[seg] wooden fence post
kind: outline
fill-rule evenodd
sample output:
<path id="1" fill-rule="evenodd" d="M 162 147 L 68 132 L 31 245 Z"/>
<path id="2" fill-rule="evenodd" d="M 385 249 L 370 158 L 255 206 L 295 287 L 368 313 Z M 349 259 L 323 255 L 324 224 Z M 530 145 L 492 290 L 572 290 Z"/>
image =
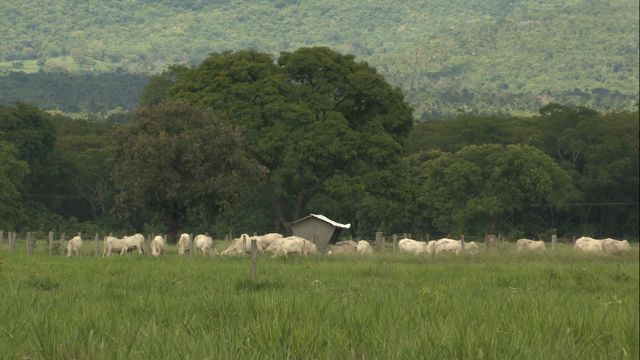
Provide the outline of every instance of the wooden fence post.
<path id="1" fill-rule="evenodd" d="M 0 230 L 0 254 L 2 251 L 3 242 L 4 234 L 4 230 Z"/>
<path id="2" fill-rule="evenodd" d="M 48 234 L 48 252 L 49 256 L 53 256 L 54 254 L 54 232 L 52 231 L 51 230 Z"/>
<path id="3" fill-rule="evenodd" d="M 409 238 L 407 233 L 403 233 L 402 236 L 404 238 Z"/>
<path id="4" fill-rule="evenodd" d="M 496 234 L 487 234 L 486 236 L 486 240 L 485 240 L 487 248 L 491 250 L 497 250 L 497 239 L 495 235 Z"/>
<path id="5" fill-rule="evenodd" d="M 461 249 L 464 250 L 465 248 L 465 239 L 464 235 L 461 235 L 460 239 Z"/>
<path id="6" fill-rule="evenodd" d="M 66 246 L 65 241 L 66 243 L 65 237 L 66 233 L 65 235 L 64 231 L 61 235 L 60 242 L 61 249 L 60 249 L 62 257 L 63 256 L 65 255 L 65 244 Z"/>
<path id="7" fill-rule="evenodd" d="M 376 232 L 375 235 L 375 247 L 376 251 L 381 251 L 383 247 L 384 240 L 384 236 L 383 232 Z"/>
<path id="8" fill-rule="evenodd" d="M 398 236 L 395 234 L 394 233 L 392 237 L 393 245 L 393 252 L 397 252 L 398 248 Z"/>
<path id="9" fill-rule="evenodd" d="M 426 237 L 426 241 L 429 242 L 430 240 L 430 233 L 427 233 Z"/>
<path id="10" fill-rule="evenodd" d="M 10 232 L 8 233 L 9 251 L 10 253 L 14 253 L 15 251 L 15 250 L 16 232 Z"/>
<path id="11" fill-rule="evenodd" d="M 257 261 L 257 238 L 256 240 L 255 238 L 251 240 L 251 277 L 252 281 L 256 281 Z"/>
<path id="12" fill-rule="evenodd" d="M 194 245 L 195 240 L 193 234 L 191 233 L 188 235 L 190 236 L 190 240 L 189 247 L 190 255 L 193 256 L 195 255 L 195 243 Z"/>
<path id="13" fill-rule="evenodd" d="M 556 246 L 557 239 L 557 235 L 556 234 L 552 234 L 551 237 L 551 249 L 554 250 Z"/>
<path id="14" fill-rule="evenodd" d="M 100 255 L 99 244 L 99 233 L 96 232 L 95 235 L 95 255 L 96 257 Z"/>
<path id="15" fill-rule="evenodd" d="M 32 244 L 31 246 L 32 240 L 32 236 L 33 236 L 32 232 L 27 232 L 26 241 L 26 245 L 27 255 L 30 256 L 32 255 Z"/>

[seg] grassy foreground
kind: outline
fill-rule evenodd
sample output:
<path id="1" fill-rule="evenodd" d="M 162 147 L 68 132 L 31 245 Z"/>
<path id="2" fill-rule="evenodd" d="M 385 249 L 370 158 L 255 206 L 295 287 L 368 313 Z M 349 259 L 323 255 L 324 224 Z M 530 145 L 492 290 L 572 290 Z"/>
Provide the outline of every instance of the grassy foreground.
<path id="1" fill-rule="evenodd" d="M 580 256 L 567 247 L 545 256 L 518 256 L 509 251 L 458 257 L 417 258 L 400 254 L 379 254 L 370 258 L 317 256 L 309 259 L 294 256 L 284 259 L 259 258 L 257 282 L 250 282 L 248 258 L 178 257 L 173 254 L 160 258 L 130 256 L 105 259 L 93 257 L 70 258 L 2 253 L 0 268 L 0 359 L 257 359 L 481 359 L 637 359 L 639 355 L 639 274 L 638 251 L 635 246 L 632 255 Z"/>

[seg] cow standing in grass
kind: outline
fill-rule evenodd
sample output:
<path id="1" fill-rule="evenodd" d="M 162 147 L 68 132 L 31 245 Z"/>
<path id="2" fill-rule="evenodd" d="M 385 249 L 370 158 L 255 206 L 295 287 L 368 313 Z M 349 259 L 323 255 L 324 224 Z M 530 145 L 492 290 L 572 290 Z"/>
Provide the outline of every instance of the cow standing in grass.
<path id="1" fill-rule="evenodd" d="M 81 250 L 83 245 L 82 240 L 80 236 L 76 236 L 69 240 L 67 244 L 67 257 L 69 257 L 73 255 L 80 256 L 81 254 Z"/>
<path id="2" fill-rule="evenodd" d="M 327 253 L 328 255 L 345 254 L 356 254 L 358 245 L 355 241 L 349 240 L 341 241 L 334 244 L 329 245 Z"/>
<path id="3" fill-rule="evenodd" d="M 517 244 L 517 253 L 526 252 L 532 252 L 542 254 L 546 252 L 545 244 L 542 240 L 538 241 L 531 240 L 531 239 L 522 238 L 517 240 L 516 244 Z"/>
<path id="4" fill-rule="evenodd" d="M 213 254 L 218 254 L 212 238 L 208 236 L 200 234 L 195 237 L 194 241 L 194 245 L 196 253 L 199 251 L 202 255 L 207 256 L 212 250 Z"/>
<path id="5" fill-rule="evenodd" d="M 136 251 L 136 249 L 139 255 L 145 254 L 144 253 L 144 249 L 145 239 L 144 235 L 138 233 L 130 236 L 126 236 L 122 239 L 127 245 L 128 250 L 126 251 Z"/>
<path id="6" fill-rule="evenodd" d="M 609 238 L 605 238 L 602 243 L 603 251 L 609 253 L 621 253 L 628 252 L 632 250 L 630 243 L 626 240 L 617 240 Z"/>
<path id="7" fill-rule="evenodd" d="M 274 240 L 271 245 L 265 250 L 272 253 L 274 257 L 283 255 L 286 256 L 289 254 L 301 254 L 305 256 L 311 255 L 315 255 L 317 251 L 316 245 L 309 241 L 303 238 L 296 236 L 291 236 L 285 238 Z"/>
<path id="8" fill-rule="evenodd" d="M 360 240 L 357 244 L 357 253 L 360 255 L 372 255 L 373 251 L 372 247 L 368 242 L 364 240 Z"/>
<path id="9" fill-rule="evenodd" d="M 165 241 L 163 237 L 157 234 L 151 242 L 150 247 L 152 257 L 153 256 L 159 256 L 164 254 L 165 252 Z"/>
<path id="10" fill-rule="evenodd" d="M 283 235 L 278 233 L 269 233 L 264 235 L 254 236 L 250 236 L 247 234 L 243 234 L 238 238 L 233 239 L 231 243 L 220 255 L 229 256 L 248 254 L 251 252 L 251 241 L 256 239 L 257 245 L 257 250 L 260 252 L 264 252 L 270 246 L 272 242 L 283 238 Z"/>
<path id="11" fill-rule="evenodd" d="M 576 240 L 574 247 L 575 250 L 584 252 L 595 253 L 603 253 L 603 240 L 591 238 L 592 237 L 581 237 Z"/>
<path id="12" fill-rule="evenodd" d="M 183 255 L 190 251 L 191 241 L 191 236 L 186 233 L 182 233 L 178 241 L 178 253 L 179 255 Z"/>
<path id="13" fill-rule="evenodd" d="M 411 253 L 415 255 L 425 255 L 429 254 L 429 243 L 414 240 L 412 239 L 404 238 L 398 241 L 398 251 L 403 252 Z"/>
<path id="14" fill-rule="evenodd" d="M 114 252 L 118 253 L 122 255 L 126 254 L 128 247 L 127 243 L 122 239 L 117 238 L 112 236 L 106 236 L 103 241 L 103 256 L 109 257 Z"/>

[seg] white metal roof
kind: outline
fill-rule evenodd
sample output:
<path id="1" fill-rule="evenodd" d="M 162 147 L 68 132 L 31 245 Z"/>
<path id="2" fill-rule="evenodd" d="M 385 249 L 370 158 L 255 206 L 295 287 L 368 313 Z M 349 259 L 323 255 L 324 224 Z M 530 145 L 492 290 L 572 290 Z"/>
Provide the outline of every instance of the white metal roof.
<path id="1" fill-rule="evenodd" d="M 335 227 L 337 227 L 345 229 L 349 229 L 350 228 L 350 224 L 344 224 L 336 222 L 330 219 L 323 215 L 317 214 L 310 214 L 310 216 L 312 216 L 318 219 L 328 223 L 334 226 Z"/>

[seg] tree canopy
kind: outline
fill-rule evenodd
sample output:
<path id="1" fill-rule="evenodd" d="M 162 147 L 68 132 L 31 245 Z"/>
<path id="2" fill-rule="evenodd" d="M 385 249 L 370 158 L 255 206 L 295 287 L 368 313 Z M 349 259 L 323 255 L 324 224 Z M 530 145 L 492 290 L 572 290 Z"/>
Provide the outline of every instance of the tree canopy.
<path id="1" fill-rule="evenodd" d="M 175 81 L 151 81 L 152 85 L 171 86 L 166 92 L 171 97 L 185 100 L 202 107 L 210 107 L 224 113 L 232 123 L 243 127 L 248 149 L 254 159 L 268 170 L 266 184 L 276 219 L 286 230 L 288 223 L 299 218 L 309 201 L 324 190 L 325 183 L 346 176 L 354 180 L 367 173 L 378 171 L 398 159 L 402 150 L 401 142 L 408 134 L 413 123 L 411 107 L 406 103 L 400 90 L 391 86 L 372 68 L 365 63 L 355 61 L 353 56 L 343 55 L 324 47 L 300 49 L 291 53 L 283 52 L 275 63 L 270 55 L 252 51 L 230 52 L 212 55 L 194 69 L 167 72 L 161 76 Z M 151 89 L 155 93 L 163 92 Z"/>
<path id="2" fill-rule="evenodd" d="M 133 205 L 143 209 L 154 221 L 167 224 L 169 235 L 174 239 L 178 230 L 185 226 L 189 214 L 201 214 L 200 220 L 211 219 L 226 209 L 244 193 L 243 188 L 261 176 L 260 169 L 245 155 L 243 142 L 238 128 L 230 125 L 212 110 L 196 108 L 180 101 L 166 101 L 157 105 L 140 108 L 136 111 L 133 124 L 120 129 L 117 136 L 115 182 L 120 192 L 116 205 L 124 214 L 133 212 L 128 206 Z"/>
<path id="3" fill-rule="evenodd" d="M 523 210 L 532 211 L 526 205 L 539 204 L 562 204 L 575 192 L 569 176 L 548 155 L 536 148 L 525 145 L 489 145 L 468 145 L 454 153 L 445 153 L 435 159 L 425 162 L 422 176 L 424 180 L 420 186 L 419 201 L 438 230 L 447 233 L 464 231 L 475 233 L 486 231 L 494 231 Z"/>

